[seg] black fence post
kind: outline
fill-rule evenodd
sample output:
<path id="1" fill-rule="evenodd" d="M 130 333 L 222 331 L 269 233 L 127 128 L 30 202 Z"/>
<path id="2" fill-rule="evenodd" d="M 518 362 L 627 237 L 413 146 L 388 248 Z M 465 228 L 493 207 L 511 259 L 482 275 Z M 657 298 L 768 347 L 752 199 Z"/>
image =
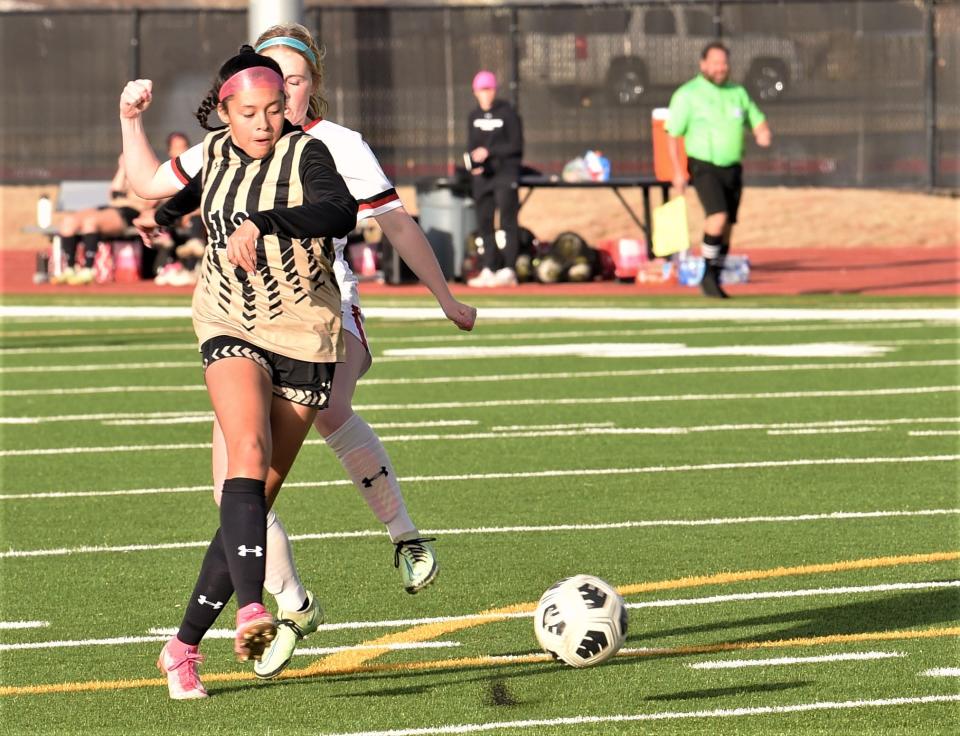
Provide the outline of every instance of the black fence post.
<path id="1" fill-rule="evenodd" d="M 924 0 L 926 46 L 927 54 L 926 62 L 925 99 L 926 144 L 927 164 L 927 184 L 929 189 L 933 189 L 937 186 L 938 178 L 937 133 L 937 68 L 938 64 L 936 40 L 936 23 L 935 4 L 934 0 Z"/>
<path id="2" fill-rule="evenodd" d="M 141 28 L 141 11 L 138 7 L 132 10 L 132 34 L 130 40 L 130 80 L 136 80 L 141 78 L 141 55 L 140 50 Z"/>
<path id="3" fill-rule="evenodd" d="M 713 5 L 713 17 L 714 35 L 717 40 L 722 39 L 723 35 L 722 14 L 722 0 L 714 0 Z"/>
<path id="4" fill-rule="evenodd" d="M 511 7 L 510 12 L 511 63 L 510 74 L 510 79 L 511 101 L 515 108 L 519 110 L 519 94 L 520 88 L 519 67 L 520 45 L 519 10 L 515 7 Z"/>

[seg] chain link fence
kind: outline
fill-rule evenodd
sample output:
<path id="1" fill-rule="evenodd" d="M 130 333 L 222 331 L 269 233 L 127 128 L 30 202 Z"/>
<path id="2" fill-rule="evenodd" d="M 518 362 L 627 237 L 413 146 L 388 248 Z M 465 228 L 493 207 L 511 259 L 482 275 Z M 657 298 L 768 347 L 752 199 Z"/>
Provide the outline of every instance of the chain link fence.
<path id="1" fill-rule="evenodd" d="M 361 131 L 397 183 L 409 183 L 422 176 L 449 174 L 463 153 L 467 116 L 474 103 L 469 82 L 478 68 L 491 68 L 501 80 L 501 94 L 516 101 L 524 121 L 527 164 L 546 173 L 558 173 L 565 162 L 589 149 L 602 149 L 618 175 L 652 172 L 651 110 L 667 104 L 673 89 L 696 74 L 700 49 L 719 35 L 731 48 L 732 79 L 746 85 L 770 120 L 776 144 L 763 152 L 750 144 L 745 164 L 752 184 L 960 188 L 960 2 L 923 0 L 839 0 L 835 2 L 641 2 L 551 6 L 417 7 L 307 8 L 304 21 L 326 46 L 326 87 L 331 119 Z M 168 133 L 180 129 L 196 142 L 204 134 L 192 116 L 217 67 L 246 37 L 245 12 L 133 10 L 125 12 L 11 12 L 0 15 L 0 57 L 8 73 L 0 77 L 0 180 L 10 183 L 110 177 L 120 148 L 117 101 L 126 80 L 137 75 L 155 80 L 155 98 L 146 123 L 159 152 Z"/>

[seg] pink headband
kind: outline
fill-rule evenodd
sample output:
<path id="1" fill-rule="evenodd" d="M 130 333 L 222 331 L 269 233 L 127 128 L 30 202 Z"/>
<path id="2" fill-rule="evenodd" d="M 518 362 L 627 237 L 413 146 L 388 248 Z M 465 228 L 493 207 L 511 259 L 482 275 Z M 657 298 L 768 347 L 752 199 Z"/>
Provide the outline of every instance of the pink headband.
<path id="1" fill-rule="evenodd" d="M 221 102 L 240 91 L 257 88 L 272 88 L 283 90 L 284 86 L 283 78 L 272 69 L 262 66 L 257 66 L 241 70 L 230 77 L 223 83 L 219 92 L 219 101 Z"/>

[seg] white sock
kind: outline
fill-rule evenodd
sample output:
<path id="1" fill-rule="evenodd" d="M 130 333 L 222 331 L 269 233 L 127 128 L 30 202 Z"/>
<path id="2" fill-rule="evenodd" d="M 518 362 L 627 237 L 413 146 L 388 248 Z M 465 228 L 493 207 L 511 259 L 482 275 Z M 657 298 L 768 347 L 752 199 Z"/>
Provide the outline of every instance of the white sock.
<path id="1" fill-rule="evenodd" d="M 275 512 L 272 510 L 267 513 L 267 549 L 264 588 L 274 596 L 280 609 L 289 612 L 295 612 L 300 608 L 308 596 L 299 578 L 295 565 L 289 539 L 285 529 Z"/>
<path id="2" fill-rule="evenodd" d="M 370 426 L 355 413 L 335 431 L 326 438 L 326 442 L 336 455 L 366 502 L 377 518 L 386 525 L 392 541 L 417 534 L 417 529 L 409 517 L 397 478 L 391 462 L 381 442 Z"/>

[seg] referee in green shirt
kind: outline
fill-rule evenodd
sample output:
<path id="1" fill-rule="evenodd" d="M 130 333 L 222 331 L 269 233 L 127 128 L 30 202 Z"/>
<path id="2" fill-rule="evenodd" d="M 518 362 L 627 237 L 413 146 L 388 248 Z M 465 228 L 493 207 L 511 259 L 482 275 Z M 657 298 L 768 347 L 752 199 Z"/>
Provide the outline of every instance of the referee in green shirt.
<path id="1" fill-rule="evenodd" d="M 728 298 L 718 282 L 725 258 L 729 250 L 732 228 L 736 222 L 742 189 L 742 159 L 744 144 L 744 127 L 748 125 L 760 147 L 768 147 L 771 143 L 771 132 L 764 116 L 743 87 L 729 81 L 729 51 L 721 42 L 712 42 L 703 49 L 700 61 L 700 75 L 679 87 L 672 96 L 666 128 L 669 135 L 669 151 L 674 173 L 673 186 L 682 194 L 686 187 L 687 175 L 679 166 L 680 144 L 679 138 L 683 137 L 688 161 L 689 177 L 703 206 L 706 215 L 701 253 L 707 263 L 700 288 L 707 297 Z"/>

